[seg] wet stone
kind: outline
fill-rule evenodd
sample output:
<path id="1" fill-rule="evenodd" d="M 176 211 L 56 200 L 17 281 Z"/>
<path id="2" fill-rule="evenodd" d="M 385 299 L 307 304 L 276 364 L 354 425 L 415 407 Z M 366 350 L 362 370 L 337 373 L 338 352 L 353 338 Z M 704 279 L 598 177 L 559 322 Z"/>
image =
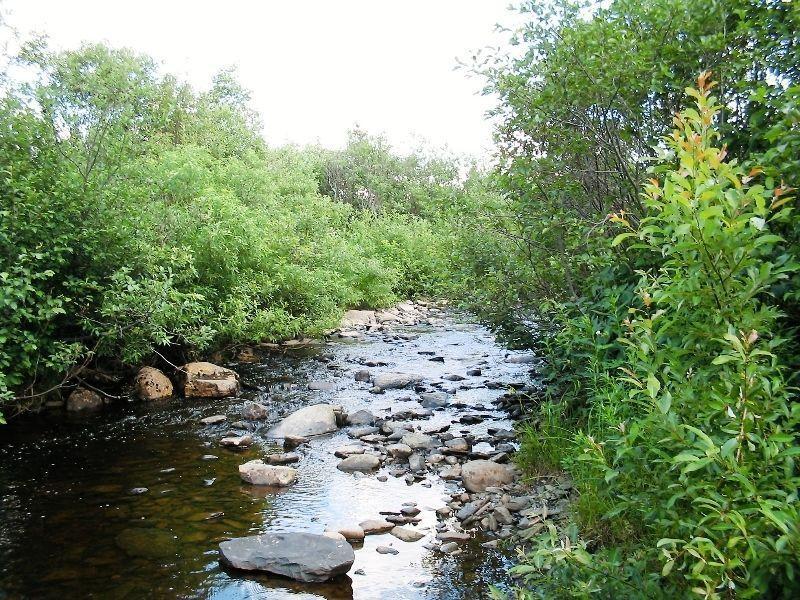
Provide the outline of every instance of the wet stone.
<path id="1" fill-rule="evenodd" d="M 212 425 L 224 422 L 228 418 L 224 415 L 214 415 L 201 419 L 201 423 L 205 425 Z"/>
<path id="2" fill-rule="evenodd" d="M 355 372 L 354 377 L 355 381 L 364 382 L 369 382 L 372 378 L 371 373 L 367 370 L 360 370 Z"/>
<path id="3" fill-rule="evenodd" d="M 386 447 L 386 450 L 390 457 L 404 459 L 409 457 L 413 452 L 411 447 L 405 444 L 393 444 Z"/>
<path id="4" fill-rule="evenodd" d="M 291 467 L 269 465 L 260 460 L 253 460 L 239 466 L 239 473 L 242 480 L 253 485 L 276 486 L 281 487 L 290 485 L 295 482 L 297 475 L 297 471 Z"/>
<path id="5" fill-rule="evenodd" d="M 245 448 L 251 446 L 254 440 L 251 435 L 245 435 L 243 436 L 229 436 L 225 437 L 220 440 L 220 444 L 223 446 L 233 448 Z"/>
<path id="6" fill-rule="evenodd" d="M 445 442 L 446 452 L 458 454 L 466 454 L 470 448 L 468 442 L 463 438 L 455 438 L 449 440 Z"/>
<path id="7" fill-rule="evenodd" d="M 390 532 L 393 536 L 405 542 L 415 542 L 424 538 L 425 534 L 419 531 L 405 527 L 398 526 L 393 528 Z"/>
<path id="8" fill-rule="evenodd" d="M 294 532 L 272 533 L 233 539 L 220 544 L 220 561 L 227 566 L 246 571 L 264 572 L 306 582 L 322 582 L 347 572 L 351 567 L 355 559 L 353 549 L 346 541 L 336 540 L 322 535 Z"/>
<path id="9" fill-rule="evenodd" d="M 386 533 L 392 530 L 396 525 L 384 520 L 367 520 L 359 523 L 359 527 L 363 530 L 365 535 L 370 535 Z"/>
<path id="10" fill-rule="evenodd" d="M 264 457 L 264 462 L 265 462 L 271 465 L 281 465 L 295 463 L 300 461 L 300 456 L 296 453 L 275 453 L 273 454 L 269 454 Z"/>
<path id="11" fill-rule="evenodd" d="M 380 461 L 377 456 L 369 454 L 357 454 L 349 456 L 343 460 L 337 465 L 337 469 L 346 472 L 370 472 L 380 467 Z"/>
<path id="12" fill-rule="evenodd" d="M 443 544 L 439 547 L 440 551 L 446 554 L 453 554 L 460 551 L 460 545 L 456 542 L 449 542 Z"/>
<path id="13" fill-rule="evenodd" d="M 373 426 L 363 426 L 359 427 L 355 427 L 351 428 L 348 433 L 352 437 L 357 438 L 361 438 L 368 435 L 372 435 L 378 433 L 379 429 Z"/>
<path id="14" fill-rule="evenodd" d="M 469 534 L 450 530 L 447 530 L 436 534 L 436 539 L 445 542 L 464 542 L 470 539 Z"/>
<path id="15" fill-rule="evenodd" d="M 336 531 L 340 534 L 348 541 L 353 542 L 362 542 L 365 536 L 365 532 L 363 528 L 359 526 L 351 525 L 353 526 L 349 526 L 339 527 Z"/>
<path id="16" fill-rule="evenodd" d="M 368 410 L 360 410 L 347 415 L 346 424 L 354 426 L 370 426 L 374 424 L 375 420 L 375 416 Z"/>
<path id="17" fill-rule="evenodd" d="M 430 448 L 434 446 L 433 438 L 425 434 L 413 433 L 408 433 L 402 437 L 401 442 L 409 447 L 413 450 Z"/>
<path id="18" fill-rule="evenodd" d="M 334 452 L 334 455 L 339 458 L 346 458 L 353 455 L 359 454 L 363 454 L 367 448 L 362 445 L 346 445 L 338 447 Z"/>
<path id="19" fill-rule="evenodd" d="M 251 420 L 260 420 L 268 418 L 269 414 L 269 410 L 265 405 L 251 401 L 246 401 L 242 409 L 241 414 L 244 419 Z"/>

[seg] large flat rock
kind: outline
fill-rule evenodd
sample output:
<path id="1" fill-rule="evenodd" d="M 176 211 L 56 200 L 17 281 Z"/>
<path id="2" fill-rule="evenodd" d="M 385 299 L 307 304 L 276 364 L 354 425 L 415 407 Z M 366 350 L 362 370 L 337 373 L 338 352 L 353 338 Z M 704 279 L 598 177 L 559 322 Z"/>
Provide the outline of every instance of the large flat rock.
<path id="1" fill-rule="evenodd" d="M 274 574 L 305 582 L 322 582 L 347 572 L 351 567 L 355 559 L 353 548 L 345 541 L 332 539 L 328 536 L 299 532 L 271 533 L 232 539 L 219 544 L 220 560 L 223 564 L 236 569 Z"/>
<path id="2" fill-rule="evenodd" d="M 317 404 L 300 409 L 286 417 L 268 431 L 267 437 L 275 438 L 298 437 L 306 437 L 325 434 L 337 430 L 337 421 L 333 406 L 329 404 Z"/>

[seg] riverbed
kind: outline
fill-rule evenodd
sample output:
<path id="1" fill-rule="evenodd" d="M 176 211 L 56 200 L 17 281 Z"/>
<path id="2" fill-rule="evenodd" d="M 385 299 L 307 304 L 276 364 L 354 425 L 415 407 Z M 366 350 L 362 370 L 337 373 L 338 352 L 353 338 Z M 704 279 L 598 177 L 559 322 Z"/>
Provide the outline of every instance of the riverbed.
<path id="1" fill-rule="evenodd" d="M 479 440 L 491 438 L 489 431 L 514 429 L 507 413 L 494 403 L 509 387 L 530 381 L 531 364 L 508 360 L 520 354 L 503 349 L 486 328 L 445 312 L 437 318 L 409 326 L 397 326 L 259 354 L 256 362 L 226 364 L 239 373 L 246 386 L 240 397 L 217 400 L 172 400 L 156 402 L 119 402 L 94 413 L 74 414 L 52 411 L 20 418 L 0 430 L 0 598 L 86 598 L 341 599 L 463 599 L 485 597 L 489 585 L 507 586 L 515 545 L 510 539 L 485 548 L 496 535 L 472 528 L 471 539 L 452 555 L 437 550 L 436 527 L 444 520 L 435 511 L 446 506 L 461 489 L 458 482 L 442 480 L 433 469 L 417 477 L 399 476 L 385 467 L 373 474 L 350 474 L 338 470 L 334 449 L 353 442 L 345 428 L 300 446 L 297 483 L 281 490 L 243 484 L 237 470 L 242 463 L 281 450 L 263 434 L 273 424 L 302 406 L 325 402 L 342 406 L 347 413 L 366 408 L 380 418 L 421 408 L 418 391 L 445 391 L 451 399 L 448 405 L 408 424 L 420 432 L 447 431 Z M 427 534 L 421 541 L 407 543 L 387 534 L 367 536 L 363 544 L 355 546 L 355 563 L 347 576 L 326 584 L 303 584 L 280 578 L 225 571 L 218 562 L 218 543 L 231 538 L 281 530 L 319 533 L 343 524 L 378 518 L 410 502 L 417 503 L 419 523 L 408 525 Z M 256 444 L 241 452 L 222 448 L 219 443 L 248 400 L 256 400 L 271 409 L 268 419 L 251 425 Z M 369 383 L 353 379 L 358 371 L 419 373 L 425 376 L 418 389 L 395 389 L 376 394 Z M 205 427 L 199 419 L 216 414 L 229 415 L 226 422 Z M 378 554 L 377 546 L 392 546 L 398 554 Z"/>

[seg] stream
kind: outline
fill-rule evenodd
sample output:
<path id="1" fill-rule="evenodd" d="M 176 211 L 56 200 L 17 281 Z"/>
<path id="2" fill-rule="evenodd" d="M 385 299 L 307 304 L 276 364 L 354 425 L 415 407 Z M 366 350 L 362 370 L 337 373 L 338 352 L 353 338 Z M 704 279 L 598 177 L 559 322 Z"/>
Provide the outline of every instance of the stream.
<path id="1" fill-rule="evenodd" d="M 454 517 L 436 513 L 464 491 L 459 481 L 444 481 L 433 467 L 415 477 L 385 464 L 373 474 L 347 473 L 338 470 L 335 448 L 354 443 L 345 427 L 298 447 L 297 482 L 281 489 L 246 484 L 239 478 L 238 465 L 281 449 L 263 435 L 270 426 L 301 407 L 324 402 L 342 406 L 347 413 L 366 408 L 381 419 L 402 413 L 408 427 L 427 433 L 444 431 L 472 439 L 471 456 L 488 458 L 495 450 L 491 432 L 514 429 L 508 414 L 494 403 L 512 385 L 530 381 L 531 365 L 517 353 L 502 348 L 487 329 L 443 310 L 435 318 L 318 342 L 310 346 L 260 353 L 255 363 L 227 362 L 248 385 L 238 398 L 115 403 L 96 412 L 68 413 L 59 410 L 21 417 L 0 429 L 0 598 L 59 598 L 368 599 L 461 599 L 486 597 L 488 585 L 509 586 L 507 571 L 516 552 L 512 540 L 482 546 L 499 535 L 470 528 L 471 538 L 451 555 L 438 550 L 437 528 L 459 526 Z M 406 525 L 427 534 L 422 540 L 406 543 L 387 533 L 367 536 L 362 544 L 354 545 L 356 559 L 348 575 L 327 583 L 308 584 L 281 578 L 227 571 L 220 566 L 218 544 L 227 539 L 267 532 L 299 531 L 319 533 L 339 525 L 379 518 L 409 502 L 417 503 L 419 522 Z M 267 420 L 248 423 L 256 443 L 242 451 L 219 446 L 247 400 L 256 400 L 271 409 Z M 365 368 L 375 375 L 384 372 L 420 373 L 425 379 L 417 388 L 393 389 L 377 394 L 369 382 L 356 381 L 353 374 Z M 451 399 L 446 407 L 420 412 L 419 391 L 445 391 Z M 214 414 L 228 415 L 227 422 L 206 426 L 199 420 Z M 397 554 L 378 554 L 377 546 L 392 546 Z"/>

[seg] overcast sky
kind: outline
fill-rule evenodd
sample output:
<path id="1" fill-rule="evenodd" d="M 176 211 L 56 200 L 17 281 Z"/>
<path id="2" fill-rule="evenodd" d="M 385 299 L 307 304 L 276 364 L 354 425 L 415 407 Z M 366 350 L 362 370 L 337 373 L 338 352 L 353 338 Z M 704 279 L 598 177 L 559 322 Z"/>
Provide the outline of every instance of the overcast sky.
<path id="1" fill-rule="evenodd" d="M 491 128 L 483 114 L 493 101 L 477 94 L 482 82 L 454 69 L 457 57 L 468 59 L 475 49 L 502 42 L 493 31 L 495 23 L 509 21 L 508 0 L 305 0 L 259 1 L 229 0 L 222 2 L 178 0 L 4 0 L 10 24 L 23 32 L 47 33 L 56 48 L 71 48 L 85 41 L 102 41 L 147 53 L 163 63 L 165 69 L 186 79 L 199 88 L 207 88 L 212 75 L 223 66 L 238 65 L 242 83 L 253 92 L 253 105 L 263 116 L 269 144 L 318 142 L 329 147 L 342 146 L 348 129 L 356 124 L 373 133 L 383 132 L 399 149 L 409 149 L 418 137 L 460 153 L 484 156 L 491 145 Z"/>

